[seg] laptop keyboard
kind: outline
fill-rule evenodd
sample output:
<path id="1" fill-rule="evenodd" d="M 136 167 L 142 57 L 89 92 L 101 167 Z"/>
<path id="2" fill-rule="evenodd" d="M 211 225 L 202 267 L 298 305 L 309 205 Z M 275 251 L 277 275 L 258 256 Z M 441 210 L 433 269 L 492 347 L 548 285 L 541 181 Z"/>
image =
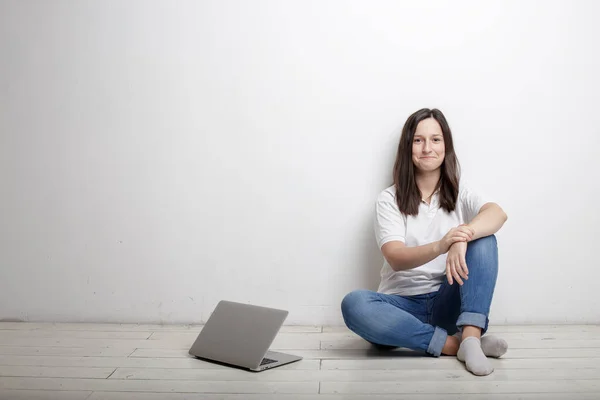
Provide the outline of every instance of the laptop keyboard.
<path id="1" fill-rule="evenodd" d="M 278 361 L 276 360 L 267 358 L 263 358 L 263 360 L 261 362 L 260 366 L 267 364 L 273 363 Z"/>

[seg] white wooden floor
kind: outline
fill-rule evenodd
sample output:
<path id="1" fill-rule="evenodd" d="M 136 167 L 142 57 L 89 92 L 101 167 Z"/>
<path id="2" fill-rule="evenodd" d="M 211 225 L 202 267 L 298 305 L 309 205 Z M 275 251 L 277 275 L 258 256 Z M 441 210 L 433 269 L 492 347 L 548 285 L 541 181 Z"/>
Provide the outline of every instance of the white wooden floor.
<path id="1" fill-rule="evenodd" d="M 362 340 L 343 327 L 284 326 L 271 348 L 304 356 L 302 361 L 260 373 L 253 373 L 209 363 L 189 357 L 187 352 L 202 326 L 12 323 L 0 323 L 0 399 L 123 400 L 152 399 L 160 400 L 243 399 L 255 400 L 284 399 L 294 400 L 373 399 L 504 399 L 600 399 L 600 325 L 526 326 L 491 326 L 489 333 L 504 337 L 509 345 L 509 352 L 501 359 L 491 359 L 496 370 L 488 377 L 473 377 L 455 357 L 431 358 L 406 350 L 382 352 L 372 349 Z"/>

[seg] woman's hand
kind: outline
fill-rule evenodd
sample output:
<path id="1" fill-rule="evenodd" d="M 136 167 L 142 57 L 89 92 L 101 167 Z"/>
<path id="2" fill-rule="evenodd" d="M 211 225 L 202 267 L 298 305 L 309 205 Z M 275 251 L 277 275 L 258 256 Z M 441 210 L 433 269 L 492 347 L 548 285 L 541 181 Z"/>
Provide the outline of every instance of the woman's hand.
<path id="1" fill-rule="evenodd" d="M 471 240 L 474 234 L 474 230 L 466 225 L 462 224 L 460 226 L 450 229 L 442 239 L 438 243 L 440 254 L 444 254 L 447 253 L 452 245 L 458 242 L 467 242 Z"/>
<path id="2" fill-rule="evenodd" d="M 449 284 L 453 285 L 453 277 L 459 285 L 464 285 L 461 277 L 466 280 L 468 279 L 468 270 L 466 262 L 467 241 L 453 243 L 449 249 L 446 261 L 446 274 Z"/>

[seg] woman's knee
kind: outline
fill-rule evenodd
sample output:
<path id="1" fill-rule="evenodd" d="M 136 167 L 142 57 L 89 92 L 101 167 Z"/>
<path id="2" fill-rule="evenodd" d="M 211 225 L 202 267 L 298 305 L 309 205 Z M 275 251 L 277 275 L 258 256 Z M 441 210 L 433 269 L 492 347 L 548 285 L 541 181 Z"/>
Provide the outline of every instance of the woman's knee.
<path id="1" fill-rule="evenodd" d="M 341 309 L 344 320 L 360 312 L 360 310 L 373 298 L 374 292 L 367 290 L 356 290 L 347 294 L 343 299 L 341 303 Z"/>
<path id="2" fill-rule="evenodd" d="M 385 324 L 380 323 L 381 317 L 378 313 L 376 304 L 381 300 L 377 292 L 366 290 L 356 290 L 347 294 L 343 299 L 341 303 L 342 315 L 346 326 L 352 331 L 366 340 L 374 344 L 379 342 L 390 333 Z"/>
<path id="3" fill-rule="evenodd" d="M 481 256 L 497 254 L 497 240 L 495 235 L 488 235 L 490 236 L 483 237 L 476 240 L 468 243 L 467 252 L 475 256 Z"/>

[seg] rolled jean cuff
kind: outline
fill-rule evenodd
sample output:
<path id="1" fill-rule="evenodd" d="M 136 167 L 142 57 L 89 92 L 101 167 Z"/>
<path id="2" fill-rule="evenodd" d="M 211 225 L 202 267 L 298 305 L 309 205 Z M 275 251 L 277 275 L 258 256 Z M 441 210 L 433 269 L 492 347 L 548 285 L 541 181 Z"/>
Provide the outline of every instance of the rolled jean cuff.
<path id="1" fill-rule="evenodd" d="M 463 326 L 467 325 L 479 327 L 482 329 L 482 334 L 485 333 L 487 320 L 487 316 L 483 314 L 478 313 L 466 312 L 462 312 L 457 320 L 456 325 L 462 333 Z"/>
<path id="2" fill-rule="evenodd" d="M 440 356 L 448 335 L 447 336 L 447 331 L 442 328 L 436 327 L 435 328 L 433 335 L 428 347 L 427 352 L 431 354 L 436 357 Z"/>

